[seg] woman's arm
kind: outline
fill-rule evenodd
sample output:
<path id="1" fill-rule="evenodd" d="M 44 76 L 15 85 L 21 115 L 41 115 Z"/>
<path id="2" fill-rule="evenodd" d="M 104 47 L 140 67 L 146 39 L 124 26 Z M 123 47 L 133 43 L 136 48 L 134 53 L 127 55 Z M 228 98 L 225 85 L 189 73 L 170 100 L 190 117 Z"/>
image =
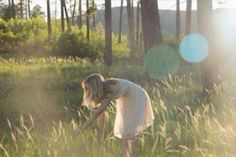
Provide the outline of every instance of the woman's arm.
<path id="1" fill-rule="evenodd" d="M 98 128 L 97 129 L 97 138 L 99 142 L 102 136 L 103 136 L 105 123 L 105 112 L 103 111 L 98 117 L 96 121 L 97 123 Z"/>
<path id="2" fill-rule="evenodd" d="M 89 119 L 83 124 L 81 128 L 79 128 L 78 133 L 79 134 L 84 130 L 90 126 L 98 117 L 101 113 L 104 113 L 102 112 L 106 109 L 110 102 L 110 101 L 106 99 L 102 101 L 101 104 L 101 105 L 90 118 L 91 119 Z"/>

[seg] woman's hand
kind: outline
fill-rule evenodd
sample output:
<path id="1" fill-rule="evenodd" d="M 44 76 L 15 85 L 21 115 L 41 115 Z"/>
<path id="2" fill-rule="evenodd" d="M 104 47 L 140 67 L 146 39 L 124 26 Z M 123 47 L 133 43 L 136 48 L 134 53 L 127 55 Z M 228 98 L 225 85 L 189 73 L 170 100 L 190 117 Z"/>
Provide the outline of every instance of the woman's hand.
<path id="1" fill-rule="evenodd" d="M 109 104 L 111 102 L 107 99 L 103 99 L 101 102 L 101 106 Z"/>
<path id="2" fill-rule="evenodd" d="M 83 130 L 84 130 L 92 124 L 99 116 L 100 115 L 102 114 L 107 107 L 109 105 L 110 101 L 106 99 L 105 99 L 101 101 L 101 104 L 99 108 L 95 110 L 95 111 L 91 117 L 79 128 L 78 129 L 77 134 L 80 135 Z"/>

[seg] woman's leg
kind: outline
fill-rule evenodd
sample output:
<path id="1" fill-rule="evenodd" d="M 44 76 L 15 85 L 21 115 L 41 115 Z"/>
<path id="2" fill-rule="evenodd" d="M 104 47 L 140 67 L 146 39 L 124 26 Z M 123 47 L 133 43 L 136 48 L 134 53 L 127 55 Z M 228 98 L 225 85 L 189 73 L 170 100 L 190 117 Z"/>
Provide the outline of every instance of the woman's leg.
<path id="1" fill-rule="evenodd" d="M 135 143 L 135 138 L 127 138 L 129 139 L 124 139 L 122 140 L 123 144 L 122 142 L 123 148 L 123 156 L 126 157 L 132 157 L 134 149 Z"/>
<path id="2" fill-rule="evenodd" d="M 104 113 L 100 113 L 102 114 L 98 116 L 100 117 L 97 118 L 98 131 L 97 132 L 97 139 L 100 140 L 103 134 L 105 121 L 105 112 L 102 112 Z"/>

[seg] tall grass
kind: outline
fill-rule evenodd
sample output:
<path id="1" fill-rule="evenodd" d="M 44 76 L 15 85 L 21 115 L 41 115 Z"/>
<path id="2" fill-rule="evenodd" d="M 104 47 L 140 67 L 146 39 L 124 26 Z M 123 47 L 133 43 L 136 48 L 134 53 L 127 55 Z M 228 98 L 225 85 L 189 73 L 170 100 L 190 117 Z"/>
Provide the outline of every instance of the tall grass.
<path id="1" fill-rule="evenodd" d="M 141 84 L 148 92 L 151 97 L 152 104 L 154 109 L 155 118 L 154 125 L 146 130 L 136 138 L 135 157 L 192 157 L 232 157 L 236 156 L 235 145 L 236 147 L 236 127 L 235 123 L 236 118 L 235 101 L 234 97 L 221 90 L 211 94 L 208 99 L 202 100 L 200 96 L 201 90 L 200 86 L 194 78 L 183 76 L 170 77 L 168 81 L 164 81 L 160 84 L 155 82 L 150 83 L 143 78 L 145 78 L 140 71 L 127 67 L 125 72 L 113 67 L 114 71 L 110 75 L 120 76 L 124 78 L 129 78 Z M 17 123 L 12 121 L 13 118 L 3 117 L 6 125 L 0 139 L 0 156 L 7 157 L 29 156 L 40 157 L 63 157 L 67 156 L 74 157 L 117 157 L 122 156 L 121 141 L 113 136 L 112 132 L 115 113 L 115 104 L 113 103 L 106 111 L 107 116 L 104 133 L 101 141 L 98 141 L 96 135 L 96 124 L 95 124 L 78 137 L 75 131 L 85 120 L 89 115 L 87 110 L 80 108 L 77 113 L 65 121 L 64 118 L 70 114 L 69 110 L 71 106 L 59 106 L 63 111 L 63 117 L 60 116 L 55 119 L 46 119 L 45 126 L 47 121 L 51 121 L 47 127 L 39 127 L 37 119 L 32 115 L 27 112 L 23 114 L 19 114 L 14 118 L 19 119 Z M 78 86 L 80 80 L 89 73 L 94 72 L 99 72 L 103 73 L 101 62 L 94 64 L 88 61 L 78 59 L 44 58 L 39 59 L 23 60 L 1 60 L 0 65 L 0 81 L 9 83 L 5 86 L 11 85 L 11 81 L 22 82 L 26 77 L 30 77 L 30 80 L 26 79 L 22 85 L 21 89 L 31 81 L 35 84 L 39 80 L 43 81 L 36 86 L 37 87 L 45 87 L 45 83 L 51 85 L 53 81 L 60 82 L 51 88 L 58 91 L 58 86 L 62 86 L 74 80 Z M 37 92 L 41 93 L 41 98 L 47 98 L 43 94 L 44 88 Z M 63 95 L 70 95 L 73 91 L 64 92 L 59 97 Z M 80 93 L 76 89 L 73 94 L 77 93 L 79 98 Z M 133 75 L 129 76 L 127 71 L 132 71 Z M 37 103 L 32 100 L 26 103 Z M 30 85 L 27 89 L 33 88 Z M 73 109 L 77 111 L 78 107 Z M 38 76 L 34 74 L 42 74 Z M 16 76 L 21 78 L 14 78 Z M 43 101 L 39 99 L 36 101 Z M 49 100 L 45 99 L 44 102 Z"/>

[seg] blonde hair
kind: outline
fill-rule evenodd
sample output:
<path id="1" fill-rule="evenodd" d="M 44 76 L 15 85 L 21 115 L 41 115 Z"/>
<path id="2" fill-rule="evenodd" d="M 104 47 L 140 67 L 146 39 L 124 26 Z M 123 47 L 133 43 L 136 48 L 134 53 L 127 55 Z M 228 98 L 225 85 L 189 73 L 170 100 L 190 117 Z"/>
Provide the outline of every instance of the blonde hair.
<path id="1" fill-rule="evenodd" d="M 90 108 L 95 108 L 99 106 L 101 101 L 104 96 L 104 77 L 102 75 L 98 74 L 91 74 L 83 80 L 81 84 L 83 89 L 83 104 L 81 104 Z"/>

